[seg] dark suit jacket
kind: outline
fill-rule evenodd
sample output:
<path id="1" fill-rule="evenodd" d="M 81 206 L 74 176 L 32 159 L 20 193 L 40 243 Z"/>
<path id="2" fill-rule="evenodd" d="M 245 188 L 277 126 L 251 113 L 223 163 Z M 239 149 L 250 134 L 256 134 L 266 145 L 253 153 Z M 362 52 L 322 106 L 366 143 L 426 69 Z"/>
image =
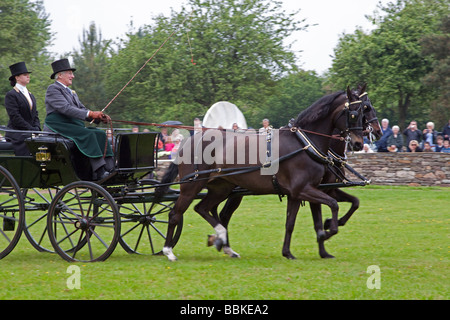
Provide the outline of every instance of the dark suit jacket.
<path id="1" fill-rule="evenodd" d="M 63 85 L 56 81 L 49 86 L 46 93 L 45 102 L 47 115 L 44 129 L 57 132 L 65 137 L 74 141 L 78 148 L 85 156 L 89 157 L 92 171 L 96 170 L 106 163 L 102 156 L 104 152 L 107 139 L 105 132 L 95 128 L 85 128 L 83 121 L 88 121 L 93 120 L 87 117 L 89 111 L 80 101 L 77 95 L 74 91 L 69 92 Z M 106 156 L 107 158 L 112 156 L 112 151 L 110 145 L 106 144 L 107 148 Z M 114 161 L 110 157 L 108 161 Z M 85 174 L 87 168 L 86 167 L 83 174 Z M 111 167 L 115 166 L 112 163 Z"/>
<path id="2" fill-rule="evenodd" d="M 30 105 L 26 97 L 16 87 L 14 89 L 8 92 L 5 97 L 5 106 L 9 117 L 8 128 L 15 130 L 37 131 L 41 130 L 39 117 L 36 105 L 36 99 L 30 92 L 30 96 L 33 103 L 33 108 L 30 110 Z M 23 140 L 29 136 L 29 134 L 12 132 L 7 132 L 5 135 L 6 139 L 12 142 L 16 155 L 24 156 L 30 154 Z"/>
<path id="3" fill-rule="evenodd" d="M 57 82 L 55 82 L 49 86 L 46 93 L 45 102 L 47 115 L 56 112 L 72 118 L 75 118 L 81 120 L 87 120 L 87 116 L 88 110 L 80 101 L 76 93 L 70 94 L 64 86 Z"/>

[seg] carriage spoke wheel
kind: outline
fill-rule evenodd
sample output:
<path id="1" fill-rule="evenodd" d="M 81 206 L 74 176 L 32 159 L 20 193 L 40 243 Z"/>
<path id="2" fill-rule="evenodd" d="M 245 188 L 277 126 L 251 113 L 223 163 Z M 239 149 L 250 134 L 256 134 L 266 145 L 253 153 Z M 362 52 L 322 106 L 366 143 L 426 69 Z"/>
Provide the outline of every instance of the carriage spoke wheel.
<path id="1" fill-rule="evenodd" d="M 168 216 L 176 201 L 172 199 L 168 201 L 163 201 L 156 203 L 152 202 L 134 203 L 125 203 L 119 204 L 119 210 L 121 218 L 121 233 L 119 242 L 126 252 L 147 255 L 155 255 L 162 254 L 162 249 L 164 245 L 166 237 L 168 224 Z M 173 246 L 175 246 L 179 239 L 182 231 L 183 219 L 181 219 L 175 230 L 173 238 Z"/>
<path id="2" fill-rule="evenodd" d="M 8 255 L 14 248 L 19 241 L 23 228 L 25 213 L 24 205 L 22 195 L 19 187 L 13 176 L 4 168 L 0 166 L 0 259 Z"/>
<path id="3" fill-rule="evenodd" d="M 120 232 L 120 221 L 117 206 L 110 194 L 100 186 L 94 183 L 88 182 L 76 182 L 68 185 L 58 192 L 51 203 L 47 217 L 47 223 L 49 239 L 55 251 L 64 259 L 70 262 L 74 261 L 89 262 L 104 261 L 112 254 L 117 244 Z"/>
<path id="4" fill-rule="evenodd" d="M 34 188 L 32 189 L 23 189 L 22 191 L 25 204 L 25 211 L 26 211 L 24 227 L 24 233 L 28 240 L 34 248 L 40 252 L 47 252 L 54 253 L 53 248 L 49 240 L 47 228 L 47 215 L 50 204 L 56 194 L 61 189 L 57 188 L 40 189 Z"/>
<path id="5" fill-rule="evenodd" d="M 119 205 L 122 229 L 119 242 L 126 252 L 131 253 L 153 255 L 161 254 L 166 237 L 168 222 L 168 215 L 174 202 L 164 203 L 153 204 L 144 204 L 140 205 L 134 204 Z M 176 228 L 173 239 L 173 247 L 178 242 L 182 229 L 183 222 L 182 219 Z M 147 214 L 144 208 L 146 205 L 152 209 Z"/>

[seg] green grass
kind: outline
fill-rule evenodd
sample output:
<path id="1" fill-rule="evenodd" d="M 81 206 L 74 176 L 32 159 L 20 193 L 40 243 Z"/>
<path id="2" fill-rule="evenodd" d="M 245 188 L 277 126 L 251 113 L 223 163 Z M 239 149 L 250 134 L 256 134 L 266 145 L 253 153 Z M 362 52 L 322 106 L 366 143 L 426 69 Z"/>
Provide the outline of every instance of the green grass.
<path id="1" fill-rule="evenodd" d="M 347 190 L 361 199 L 361 206 L 346 226 L 341 228 L 338 234 L 326 243 L 326 248 L 336 259 L 320 259 L 318 252 L 309 206 L 301 208 L 294 233 L 291 249 L 297 260 L 290 261 L 280 256 L 284 232 L 286 199 L 281 204 L 276 196 L 250 196 L 245 199 L 233 218 L 230 227 L 230 236 L 233 249 L 241 255 L 241 259 L 233 259 L 206 246 L 206 235 L 215 231 L 191 209 L 185 214 L 184 231 L 174 251 L 179 260 L 171 264 L 164 256 L 151 256 L 129 255 L 119 245 L 111 257 L 104 263 L 76 264 L 81 270 L 81 289 L 69 290 L 66 283 L 69 276 L 66 269 L 71 265 L 56 255 L 36 252 L 23 236 L 14 251 L 0 262 L 0 274 L 1 282 L 0 299 L 262 299 L 450 299 L 448 278 L 449 262 L 449 188 L 381 187 L 372 186 Z M 366 272 L 369 265 L 378 265 L 381 270 L 381 289 L 368 289 L 366 283 L 370 275 Z M 341 213 L 348 209 L 348 205 L 342 204 Z M 329 210 L 324 210 L 324 216 L 329 216 Z"/>

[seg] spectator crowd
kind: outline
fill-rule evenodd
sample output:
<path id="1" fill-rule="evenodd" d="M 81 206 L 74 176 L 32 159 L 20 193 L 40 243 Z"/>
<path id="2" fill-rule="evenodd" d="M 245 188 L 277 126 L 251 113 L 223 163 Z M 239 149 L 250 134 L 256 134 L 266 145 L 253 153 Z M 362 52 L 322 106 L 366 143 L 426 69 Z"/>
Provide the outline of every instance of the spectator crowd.
<path id="1" fill-rule="evenodd" d="M 450 119 L 440 132 L 436 130 L 433 122 L 428 122 L 423 130 L 419 129 L 416 121 L 411 121 L 407 128 L 402 133 L 398 125 L 390 127 L 388 118 L 381 121 L 381 127 L 383 134 L 383 136 L 373 144 L 369 144 L 367 140 L 364 148 L 360 153 L 385 152 L 435 152 L 450 153 Z"/>

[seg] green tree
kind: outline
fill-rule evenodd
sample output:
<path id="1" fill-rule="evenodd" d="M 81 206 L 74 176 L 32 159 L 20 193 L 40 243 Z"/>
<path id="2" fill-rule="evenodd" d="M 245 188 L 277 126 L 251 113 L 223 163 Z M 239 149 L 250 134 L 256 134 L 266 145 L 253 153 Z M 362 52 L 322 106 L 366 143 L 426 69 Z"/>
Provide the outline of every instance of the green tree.
<path id="1" fill-rule="evenodd" d="M 428 118 L 430 107 L 428 102 L 432 93 L 420 80 L 432 70 L 432 60 L 423 54 L 420 41 L 424 35 L 436 33 L 439 21 L 448 13 L 448 3 L 443 0 L 397 0 L 397 3 L 390 3 L 385 7 L 380 7 L 383 14 L 375 13 L 373 17 L 368 17 L 376 26 L 375 30 L 368 34 L 359 29 L 352 34 L 346 34 L 341 37 L 338 45 L 335 49 L 335 55 L 329 76 L 330 82 L 340 88 L 349 84 L 354 85 L 368 81 L 371 97 L 373 101 L 383 116 L 388 115 L 403 128 L 407 119 L 413 119 L 424 122 Z"/>
<path id="2" fill-rule="evenodd" d="M 76 78 L 73 83 L 73 89 L 76 90 L 81 99 L 86 106 L 95 107 L 100 110 L 106 105 L 108 98 L 106 95 L 104 79 L 108 61 L 108 52 L 110 49 L 111 40 L 102 40 L 102 34 L 100 30 L 97 33 L 97 27 L 93 21 L 87 30 L 83 30 L 82 37 L 79 41 L 80 45 L 80 51 L 73 51 L 73 57 L 74 67 L 77 69 L 76 74 Z"/>
<path id="3" fill-rule="evenodd" d="M 421 44 L 423 53 L 428 56 L 431 56 L 433 60 L 432 71 L 424 77 L 424 83 L 430 87 L 433 91 L 435 93 L 432 99 L 430 117 L 436 121 L 436 129 L 439 130 L 446 124 L 450 118 L 450 15 L 443 18 L 440 30 L 442 32 L 424 36 L 421 40 Z"/>
<path id="4" fill-rule="evenodd" d="M 246 111 L 261 108 L 274 91 L 277 80 L 296 69 L 294 55 L 284 43 L 284 39 L 293 32 L 306 28 L 302 21 L 297 21 L 295 17 L 296 13 L 288 14 L 281 10 L 281 2 L 253 0 L 191 0 L 187 3 L 190 9 L 184 8 L 179 12 L 172 12 L 170 17 L 157 16 L 152 25 L 146 26 L 129 35 L 123 46 L 111 59 L 107 86 L 110 97 L 116 93 L 133 75 L 155 51 L 166 38 L 179 26 L 174 36 L 155 57 L 110 108 L 109 114 L 120 113 L 122 118 L 159 121 L 175 118 L 189 124 L 195 116 L 202 116 L 212 104 L 218 101 L 227 100 L 245 108 Z M 193 64 L 191 54 L 190 45 L 193 53 Z M 187 16 L 187 22 L 182 25 Z"/>
<path id="5" fill-rule="evenodd" d="M 262 110 L 258 118 L 259 122 L 264 118 L 268 118 L 273 126 L 277 128 L 286 125 L 291 118 L 296 118 L 300 112 L 307 108 L 325 94 L 323 87 L 322 79 L 313 71 L 299 71 L 295 73 L 292 73 L 277 81 L 275 93 L 268 98 L 267 107 Z M 260 124 L 258 122 L 255 126 Z"/>
<path id="6" fill-rule="evenodd" d="M 50 66 L 51 59 L 46 49 L 50 44 L 52 39 L 52 35 L 50 31 L 50 20 L 44 9 L 43 1 L 39 0 L 35 1 L 23 0 L 0 0 L 0 105 L 4 106 L 4 97 L 7 91 L 12 90 L 8 80 L 10 74 L 9 65 L 25 60 L 28 70 L 33 71 L 30 84 L 28 88 L 35 96 L 37 100 L 38 109 L 42 123 L 45 116 L 45 107 L 44 103 L 45 95 L 45 91 L 50 82 L 51 67 Z M 0 124 L 6 125 L 8 121 L 8 117 L 5 108 L 0 108 Z"/>

